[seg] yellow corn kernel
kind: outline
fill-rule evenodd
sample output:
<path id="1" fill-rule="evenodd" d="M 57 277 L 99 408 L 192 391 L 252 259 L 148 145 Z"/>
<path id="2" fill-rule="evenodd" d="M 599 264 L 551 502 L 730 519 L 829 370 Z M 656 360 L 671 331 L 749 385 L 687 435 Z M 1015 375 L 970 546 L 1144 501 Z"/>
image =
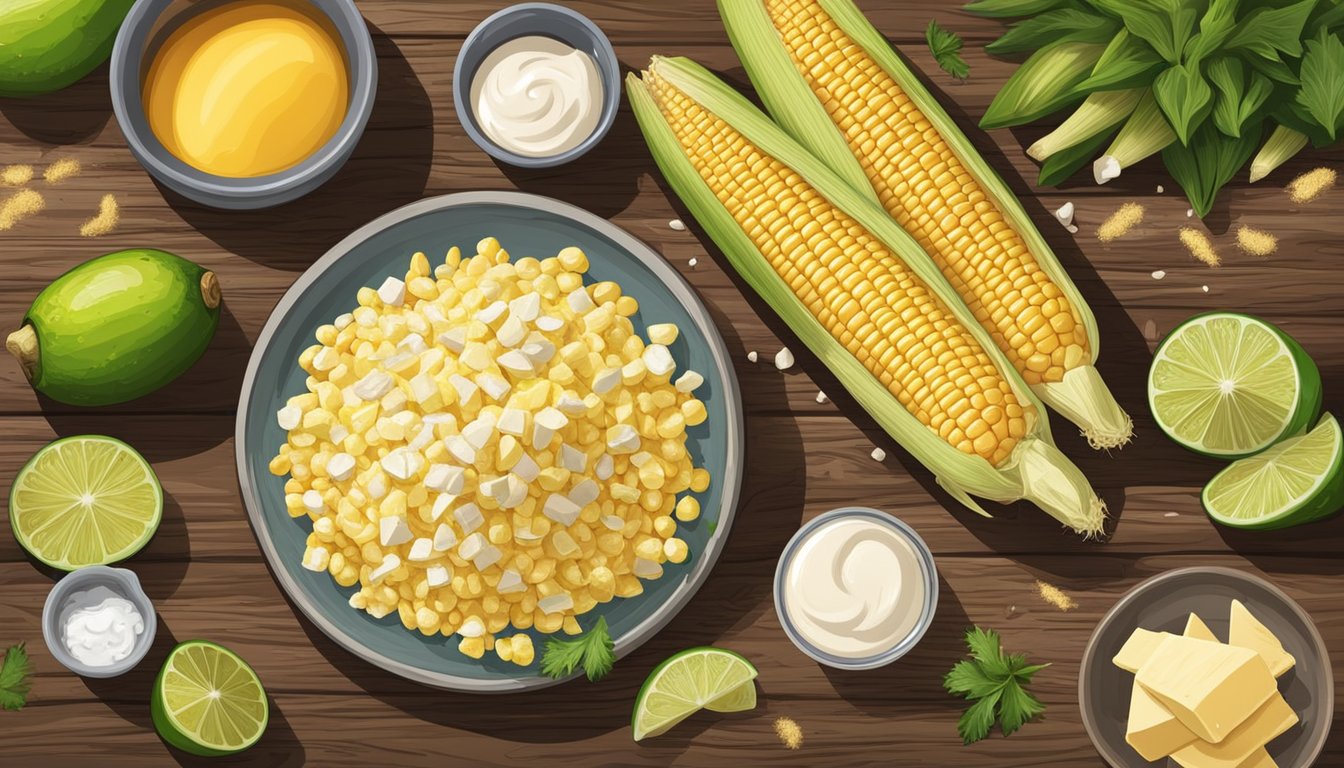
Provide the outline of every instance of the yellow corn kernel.
<path id="1" fill-rule="evenodd" d="M 688 495 L 681 498 L 677 501 L 675 509 L 675 515 L 677 519 L 684 522 L 688 522 L 696 520 L 700 516 L 701 510 L 699 501 L 695 498 Z"/>
<path id="2" fill-rule="evenodd" d="M 476 659 L 483 658 L 485 651 L 485 639 L 482 637 L 464 637 L 460 642 L 458 646 L 459 652 L 466 656 Z"/>
<path id="3" fill-rule="evenodd" d="M 688 558 L 689 548 L 687 544 L 684 540 L 677 538 L 669 538 L 663 544 L 663 550 L 666 560 L 672 563 L 682 563 Z"/>

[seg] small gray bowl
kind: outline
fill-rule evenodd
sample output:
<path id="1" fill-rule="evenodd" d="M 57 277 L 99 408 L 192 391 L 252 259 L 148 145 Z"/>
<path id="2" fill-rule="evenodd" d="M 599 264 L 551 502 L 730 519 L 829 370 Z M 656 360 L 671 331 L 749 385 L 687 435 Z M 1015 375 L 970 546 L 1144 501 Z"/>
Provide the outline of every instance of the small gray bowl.
<path id="1" fill-rule="evenodd" d="M 93 678 L 112 678 L 128 672 L 144 658 L 155 639 L 156 627 L 156 614 L 152 603 L 143 590 L 135 573 L 127 569 L 104 566 L 87 566 L 65 576 L 53 586 L 44 605 L 42 621 L 43 637 L 50 652 L 61 664 L 81 676 Z M 63 631 L 64 619 L 70 611 L 86 606 L 76 599 L 76 594 L 93 590 L 102 587 L 131 602 L 141 614 L 144 622 L 144 630 L 131 653 L 124 659 L 106 667 L 92 667 L 74 658 L 63 644 Z"/>
<path id="2" fill-rule="evenodd" d="M 584 15 L 565 7 L 547 3 L 520 3 L 506 8 L 486 18 L 467 36 L 455 62 L 453 78 L 453 97 L 459 120 L 469 137 L 490 156 L 509 165 L 525 168 L 550 168 L 570 162 L 585 154 L 601 141 L 614 123 L 620 100 L 621 88 L 619 61 L 608 39 L 598 26 Z M 509 40 L 532 35 L 546 36 L 560 41 L 590 55 L 596 64 L 602 82 L 603 102 L 597 126 L 586 140 L 570 150 L 553 155 L 537 157 L 521 155 L 499 146 L 486 135 L 477 122 L 470 99 L 471 83 L 482 61 L 494 50 Z"/>
<path id="3" fill-rule="evenodd" d="M 890 664 L 905 655 L 917 645 L 932 624 L 937 607 L 939 591 L 937 572 L 933 556 L 926 543 L 910 526 L 892 515 L 867 507 L 851 506 L 828 511 L 802 526 L 788 542 L 778 561 L 773 588 L 776 613 L 786 634 L 798 649 L 811 658 L 827 666 L 845 670 L 869 670 Z M 920 618 L 908 635 L 886 650 L 869 657 L 854 658 L 837 656 L 816 647 L 798 631 L 788 614 L 784 592 L 785 573 L 802 542 L 812 533 L 824 525 L 843 518 L 859 518 L 871 520 L 892 529 L 910 544 L 920 562 L 925 589 L 925 598 Z"/>
<path id="4" fill-rule="evenodd" d="M 163 185 L 194 201 L 217 208 L 241 210 L 271 207 L 302 197 L 328 181 L 351 156 L 365 128 L 376 97 L 377 59 L 369 31 L 353 0 L 303 0 L 327 17 L 338 33 L 348 66 L 349 98 L 346 115 L 334 136 L 305 160 L 281 172 L 253 178 L 225 177 L 207 173 L 181 160 L 164 147 L 149 126 L 142 101 L 143 82 L 153 55 L 185 16 L 223 5 L 233 0 L 138 0 L 129 12 L 117 36 L 111 57 L 110 90 L 114 112 L 134 157 Z"/>

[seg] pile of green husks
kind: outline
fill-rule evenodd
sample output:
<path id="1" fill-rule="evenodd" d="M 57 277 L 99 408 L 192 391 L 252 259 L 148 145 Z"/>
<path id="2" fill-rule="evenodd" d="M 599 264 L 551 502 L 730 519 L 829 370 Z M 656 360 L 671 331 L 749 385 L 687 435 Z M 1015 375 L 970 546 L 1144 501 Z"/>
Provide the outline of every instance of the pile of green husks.
<path id="1" fill-rule="evenodd" d="M 1344 1 L 1328 0 L 976 0 L 965 9 L 984 17 L 1023 19 L 985 49 L 995 55 L 1028 55 L 991 104 L 980 124 L 987 129 L 1024 124 L 1065 109 L 1074 109 L 1061 126 L 1028 148 L 1028 155 L 1041 162 L 1040 183 L 1047 186 L 1063 181 L 1091 159 L 1098 184 L 1118 177 L 1122 170 L 1157 152 L 1200 216 L 1208 213 L 1219 190 L 1250 160 L 1250 182 L 1262 178 L 1311 143 L 1318 147 L 1335 143 L 1344 120 Z"/>

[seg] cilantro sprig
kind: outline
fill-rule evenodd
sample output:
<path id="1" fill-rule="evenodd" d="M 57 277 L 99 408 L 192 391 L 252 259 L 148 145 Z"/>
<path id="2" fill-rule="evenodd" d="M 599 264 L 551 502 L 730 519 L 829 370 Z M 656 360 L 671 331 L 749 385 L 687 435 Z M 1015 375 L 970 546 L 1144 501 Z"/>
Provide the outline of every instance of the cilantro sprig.
<path id="1" fill-rule="evenodd" d="M 1005 737 L 1014 732 L 1027 722 L 1044 712 L 1046 706 L 1024 689 L 1034 675 L 1050 664 L 1029 664 L 1024 654 L 1004 654 L 997 632 L 975 627 L 967 631 L 965 641 L 972 657 L 958 662 L 944 678 L 944 687 L 950 693 L 961 696 L 973 702 L 960 719 L 957 726 L 964 743 L 969 744 L 986 738 L 997 721 Z"/>
<path id="2" fill-rule="evenodd" d="M 9 647 L 0 665 L 0 709 L 14 711 L 22 709 L 25 705 L 30 684 L 28 679 L 32 672 L 32 665 L 28 658 L 24 643 Z"/>
<path id="3" fill-rule="evenodd" d="M 930 51 L 940 68 L 955 78 L 963 80 L 968 77 L 970 70 L 969 66 L 960 55 L 963 45 L 962 39 L 956 34 L 942 28 L 935 20 L 931 20 L 926 30 L 926 39 Z"/>
<path id="4" fill-rule="evenodd" d="M 599 617 L 597 623 L 584 634 L 568 639 L 553 637 L 547 641 L 541 661 L 541 673 L 556 679 L 565 677 L 581 666 L 589 680 L 595 682 L 609 673 L 615 663 L 614 644 L 609 632 L 605 617 Z"/>

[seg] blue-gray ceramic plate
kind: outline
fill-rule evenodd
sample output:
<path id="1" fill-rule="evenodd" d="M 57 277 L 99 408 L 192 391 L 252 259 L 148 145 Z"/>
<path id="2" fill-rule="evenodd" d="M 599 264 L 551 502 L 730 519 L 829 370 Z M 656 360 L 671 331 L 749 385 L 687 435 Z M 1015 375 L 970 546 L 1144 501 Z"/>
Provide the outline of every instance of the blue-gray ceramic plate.
<path id="1" fill-rule="evenodd" d="M 534 666 L 523 668 L 488 655 L 477 661 L 457 652 L 458 637 L 426 637 L 403 628 L 395 613 L 379 620 L 346 604 L 353 588 L 340 588 L 328 574 L 306 571 L 300 563 L 311 523 L 307 517 L 289 518 L 283 499 L 283 478 L 272 476 L 266 467 L 276 448 L 286 441 L 274 415 L 289 396 L 305 391 L 305 375 L 296 363 L 300 352 L 312 343 L 315 329 L 354 307 L 359 287 L 377 287 L 387 275 L 404 275 L 412 253 L 443 254 L 455 244 L 469 254 L 480 239 L 495 235 L 513 256 L 551 256 L 567 245 L 579 246 L 589 256 L 591 281 L 614 280 L 639 301 L 640 311 L 632 320 L 639 331 L 652 322 L 675 322 L 682 333 L 671 349 L 679 369 L 692 368 L 706 376 L 698 392 L 710 414 L 704 423 L 688 430 L 688 448 L 696 464 L 711 471 L 712 485 L 700 497 L 703 515 L 680 533 L 690 544 L 691 558 L 679 565 L 667 564 L 663 578 L 645 582 L 642 595 L 605 603 L 579 620 L 585 628 L 604 615 L 613 635 L 617 657 L 629 653 L 666 625 L 702 586 L 725 542 L 739 494 L 743 446 L 740 394 L 723 341 L 692 288 L 648 246 L 600 217 L 550 198 L 511 192 L 475 192 L 442 196 L 408 205 L 366 224 L 334 247 L 298 279 L 277 305 L 258 339 L 243 382 L 236 425 L 236 459 L 241 491 L 254 533 L 280 585 L 303 614 L 340 645 L 361 658 L 401 676 L 435 687 L 474 692 L 517 692 L 555 684 Z M 539 656 L 546 636 L 532 632 Z"/>

